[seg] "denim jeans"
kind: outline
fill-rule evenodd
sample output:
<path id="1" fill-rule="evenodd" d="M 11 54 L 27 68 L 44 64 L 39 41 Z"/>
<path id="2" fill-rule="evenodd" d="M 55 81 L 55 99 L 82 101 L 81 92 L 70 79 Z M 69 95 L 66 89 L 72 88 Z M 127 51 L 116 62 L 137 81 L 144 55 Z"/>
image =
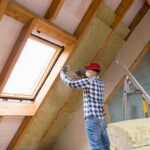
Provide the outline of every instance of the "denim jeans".
<path id="1" fill-rule="evenodd" d="M 110 144 L 107 132 L 106 127 L 105 119 L 100 120 L 99 118 L 92 116 L 91 117 L 87 117 L 85 120 L 85 124 L 87 133 L 91 147 L 91 150 L 110 150 Z"/>

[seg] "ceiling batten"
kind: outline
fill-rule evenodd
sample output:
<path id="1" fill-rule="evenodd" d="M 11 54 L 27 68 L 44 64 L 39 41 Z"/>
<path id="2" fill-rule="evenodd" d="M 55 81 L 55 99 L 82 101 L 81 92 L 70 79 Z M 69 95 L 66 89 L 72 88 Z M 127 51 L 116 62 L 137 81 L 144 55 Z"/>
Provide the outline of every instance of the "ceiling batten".
<path id="1" fill-rule="evenodd" d="M 65 0 L 53 0 L 45 16 L 46 19 L 53 21 L 55 19 L 63 5 Z"/>

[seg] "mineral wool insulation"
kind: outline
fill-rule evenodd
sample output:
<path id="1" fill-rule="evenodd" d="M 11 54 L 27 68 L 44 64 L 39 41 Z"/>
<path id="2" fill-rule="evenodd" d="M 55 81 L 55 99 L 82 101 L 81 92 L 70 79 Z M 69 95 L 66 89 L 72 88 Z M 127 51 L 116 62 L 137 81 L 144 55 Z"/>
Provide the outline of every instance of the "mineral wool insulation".
<path id="1" fill-rule="evenodd" d="M 108 124 L 108 132 L 111 144 L 111 150 L 150 150 L 150 118 L 145 118 L 143 119 L 130 120 L 114 123 Z"/>

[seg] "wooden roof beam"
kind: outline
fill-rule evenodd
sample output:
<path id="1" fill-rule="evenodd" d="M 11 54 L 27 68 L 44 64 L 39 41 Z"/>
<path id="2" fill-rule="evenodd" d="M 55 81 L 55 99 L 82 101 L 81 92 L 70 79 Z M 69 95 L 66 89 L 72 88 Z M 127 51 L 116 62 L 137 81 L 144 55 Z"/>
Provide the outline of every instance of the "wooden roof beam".
<path id="1" fill-rule="evenodd" d="M 40 31 L 47 34 L 48 35 L 68 45 L 70 45 L 78 40 L 72 35 L 66 32 L 55 25 L 49 21 L 38 15 L 26 8 L 18 3 L 14 1 L 11 1 L 8 5 L 6 12 L 6 16 L 7 15 L 25 24 L 32 20 L 34 18 L 38 20 L 36 23 L 35 28 Z"/>
<path id="2" fill-rule="evenodd" d="M 51 21 L 53 21 L 57 16 L 63 5 L 65 0 L 53 0 L 45 16 L 45 18 Z"/>
<path id="3" fill-rule="evenodd" d="M 121 22 L 123 17 L 125 16 L 127 11 L 128 11 L 132 4 L 133 4 L 134 0 L 122 0 L 122 1 L 115 12 L 116 13 L 116 17 L 114 21 L 111 26 L 112 29 L 116 28 L 117 25 Z"/>
<path id="4" fill-rule="evenodd" d="M 104 1 L 105 0 L 92 0 L 92 1 L 88 9 L 82 19 L 80 23 L 74 33 L 75 37 L 78 38 L 82 35 L 83 35 L 83 32 L 85 32 L 87 27 L 88 27 L 88 23 L 89 25 L 90 23 L 93 19 L 97 13 L 97 12 L 100 8 L 102 5 Z"/>
<path id="5" fill-rule="evenodd" d="M 150 0 L 147 0 L 147 2 L 150 6 Z"/>
<path id="6" fill-rule="evenodd" d="M 7 6 L 9 2 L 9 0 L 0 0 L 0 21 L 2 17 L 6 10 Z"/>
<path id="7" fill-rule="evenodd" d="M 130 24 L 129 26 L 130 32 L 125 39 L 127 40 L 128 38 L 139 23 L 143 18 L 148 11 L 150 7 L 150 5 L 146 2 L 145 2 L 141 9 L 139 11 L 136 15 L 133 20 Z"/>

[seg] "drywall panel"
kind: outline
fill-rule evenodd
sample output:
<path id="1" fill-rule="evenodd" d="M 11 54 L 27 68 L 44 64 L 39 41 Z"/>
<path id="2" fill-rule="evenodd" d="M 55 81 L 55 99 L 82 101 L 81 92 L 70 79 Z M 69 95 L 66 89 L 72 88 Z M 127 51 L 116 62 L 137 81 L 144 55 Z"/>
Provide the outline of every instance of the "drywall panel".
<path id="1" fill-rule="evenodd" d="M 53 0 L 43 0 L 45 1 L 41 0 L 14 0 L 19 3 L 25 7 L 39 15 L 44 17 L 52 1 Z"/>
<path id="2" fill-rule="evenodd" d="M 13 19 L 12 18 L 5 15 L 4 15 L 0 22 L 0 46 L 1 44 L 0 49 L 0 73 L 4 65 L 5 64 L 8 57 L 18 37 L 23 26 L 23 24 Z"/>
<path id="3" fill-rule="evenodd" d="M 53 148 L 53 150 L 78 150 L 76 149 L 81 150 L 85 150 L 89 149 L 89 144 L 87 144 L 87 141 L 88 139 L 85 131 L 83 119 L 83 114 L 82 107 L 76 114 L 74 118 L 63 132 L 63 134 L 58 138 L 62 140 L 58 140 L 58 141 Z"/>
<path id="4" fill-rule="evenodd" d="M 6 150 L 7 146 L 8 146 L 11 140 L 14 136 L 17 130 L 22 122 L 24 117 L 22 116 L 3 116 L 1 120 L 0 121 L 0 150 Z"/>
<path id="5" fill-rule="evenodd" d="M 64 4 L 55 20 L 53 21 L 54 23 L 55 24 L 65 30 L 71 33 L 73 33 L 77 27 L 85 13 L 89 6 L 92 1 L 93 0 L 65 0 Z"/>

